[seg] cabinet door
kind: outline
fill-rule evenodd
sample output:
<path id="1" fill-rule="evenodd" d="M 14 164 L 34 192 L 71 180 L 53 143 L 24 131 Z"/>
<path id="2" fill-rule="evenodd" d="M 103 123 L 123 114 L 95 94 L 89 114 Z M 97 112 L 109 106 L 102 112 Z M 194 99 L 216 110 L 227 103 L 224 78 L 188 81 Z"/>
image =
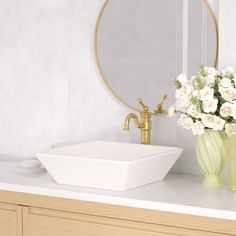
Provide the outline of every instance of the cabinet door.
<path id="1" fill-rule="evenodd" d="M 25 207 L 23 210 L 23 235 L 26 236 L 190 236 L 222 236 L 223 234 L 214 233 L 174 227 L 170 226 L 150 224 L 106 217 L 75 213 L 30 207 Z"/>
<path id="2" fill-rule="evenodd" d="M 23 218 L 24 220 L 24 236 L 88 236 L 146 236 L 157 236 L 161 235 L 150 232 L 144 233 L 144 231 L 140 230 L 129 229 L 124 227 L 118 227 L 105 221 L 103 221 L 103 217 L 83 215 L 75 213 L 64 212 L 44 209 L 34 208 L 24 208 Z"/>
<path id="3" fill-rule="evenodd" d="M 2 203 L 0 203 L 0 235 L 3 236 L 22 236 L 22 207 L 14 205 Z"/>

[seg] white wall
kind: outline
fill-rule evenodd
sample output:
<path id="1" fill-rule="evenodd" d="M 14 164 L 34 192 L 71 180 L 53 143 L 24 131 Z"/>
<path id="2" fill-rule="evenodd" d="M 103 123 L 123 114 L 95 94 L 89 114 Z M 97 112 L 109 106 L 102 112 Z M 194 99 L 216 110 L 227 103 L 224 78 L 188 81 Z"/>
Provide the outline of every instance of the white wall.
<path id="1" fill-rule="evenodd" d="M 93 33 L 97 15 L 104 0 L 20 0 L 0 0 L 0 80 L 1 84 L 0 91 L 0 154 L 10 156 L 18 156 L 22 158 L 32 156 L 34 152 L 49 147 L 51 142 L 57 142 L 75 140 L 79 141 L 100 138 L 115 139 L 124 134 L 121 130 L 124 112 L 106 93 L 99 80 L 93 54 Z"/>
<path id="2" fill-rule="evenodd" d="M 231 66 L 236 67 L 236 23 L 235 25 L 236 20 L 236 16 L 235 12 L 236 8 L 236 1 L 234 0 L 219 0 L 219 6 L 220 10 L 219 13 L 220 21 L 219 25 L 220 37 L 220 51 L 219 64 L 220 68 L 225 68 L 223 67 Z"/>
<path id="3" fill-rule="evenodd" d="M 0 80 L 1 84 L 0 91 L 0 153 L 3 158 L 11 159 L 16 158 L 20 159 L 31 156 L 35 152 L 49 147 L 50 143 L 66 141 L 84 141 L 98 139 L 139 142 L 139 132 L 133 125 L 131 131 L 127 133 L 122 130 L 124 117 L 130 111 L 118 104 L 109 94 L 100 81 L 94 57 L 93 46 L 93 34 L 97 15 L 104 1 L 103 0 L 0 0 Z M 175 145 L 183 147 L 185 151 L 182 157 L 175 166 L 174 171 L 189 173 L 200 173 L 195 158 L 194 139 L 190 133 L 183 131 L 176 125 L 176 121 L 165 116 L 153 117 L 153 143 L 163 145 Z"/>

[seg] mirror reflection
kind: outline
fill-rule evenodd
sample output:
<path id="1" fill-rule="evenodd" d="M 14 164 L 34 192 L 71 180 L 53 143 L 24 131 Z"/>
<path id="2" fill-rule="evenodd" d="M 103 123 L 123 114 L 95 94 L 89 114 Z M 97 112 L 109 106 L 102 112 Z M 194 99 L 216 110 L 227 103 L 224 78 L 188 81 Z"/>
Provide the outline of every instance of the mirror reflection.
<path id="1" fill-rule="evenodd" d="M 115 96 L 128 106 L 137 109 L 141 109 L 137 103 L 137 98 L 142 98 L 152 111 L 156 109 L 157 104 L 159 104 L 165 94 L 172 95 L 174 92 L 173 80 L 179 74 L 183 72 L 189 75 L 196 73 L 199 64 L 203 64 L 207 66 L 215 66 L 217 59 L 217 30 L 214 16 L 207 1 L 199 0 L 108 0 L 105 4 L 97 23 L 97 29 L 95 42 L 97 59 L 98 65 L 105 83 L 113 94 Z M 168 103 L 172 103 L 173 97 L 170 96 Z"/>

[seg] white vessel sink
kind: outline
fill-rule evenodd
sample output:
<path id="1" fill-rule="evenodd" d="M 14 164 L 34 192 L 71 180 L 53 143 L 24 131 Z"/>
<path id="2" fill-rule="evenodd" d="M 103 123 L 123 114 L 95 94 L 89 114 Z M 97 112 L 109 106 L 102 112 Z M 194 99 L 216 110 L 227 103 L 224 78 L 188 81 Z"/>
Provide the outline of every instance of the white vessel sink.
<path id="1" fill-rule="evenodd" d="M 174 147 L 154 146 L 136 144 L 99 141 L 78 144 L 62 147 L 52 149 L 42 152 L 36 154 L 37 157 L 55 180 L 58 184 L 62 184 L 111 190 L 120 191 L 124 191 L 150 183 L 162 180 L 166 175 L 182 153 L 182 149 Z"/>

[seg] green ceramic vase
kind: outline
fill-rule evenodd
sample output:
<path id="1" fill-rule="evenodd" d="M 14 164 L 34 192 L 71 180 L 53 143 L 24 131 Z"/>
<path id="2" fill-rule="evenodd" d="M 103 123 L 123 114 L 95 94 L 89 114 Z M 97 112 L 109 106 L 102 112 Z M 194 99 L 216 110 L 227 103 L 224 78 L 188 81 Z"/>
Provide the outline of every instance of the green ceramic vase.
<path id="1" fill-rule="evenodd" d="M 236 134 L 235 134 L 230 137 L 228 137 L 228 151 L 229 169 L 229 186 L 231 190 L 236 191 Z"/>
<path id="2" fill-rule="evenodd" d="M 222 186 L 221 173 L 225 165 L 227 157 L 227 140 L 226 136 L 224 132 L 219 132 L 212 130 L 208 129 L 204 134 L 197 137 L 196 148 L 196 154 L 198 162 L 204 174 L 203 186 L 206 187 L 211 187 L 215 188 L 220 187 Z"/>

